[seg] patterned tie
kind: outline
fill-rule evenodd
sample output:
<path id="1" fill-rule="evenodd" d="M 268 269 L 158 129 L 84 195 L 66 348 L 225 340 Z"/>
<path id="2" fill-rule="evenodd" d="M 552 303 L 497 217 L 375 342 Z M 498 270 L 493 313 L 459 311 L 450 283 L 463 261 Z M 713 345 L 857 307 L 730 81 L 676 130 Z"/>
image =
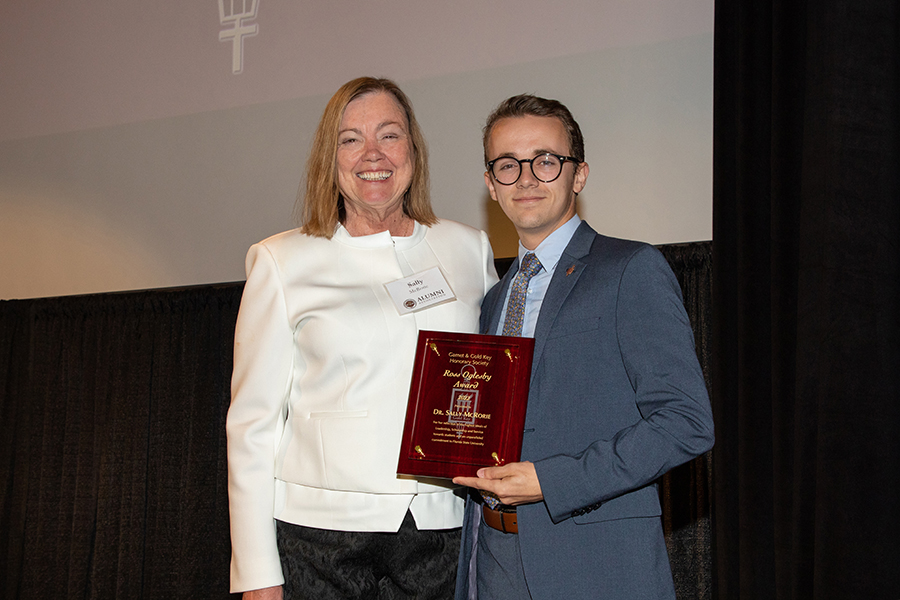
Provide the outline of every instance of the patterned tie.
<path id="1" fill-rule="evenodd" d="M 512 285 L 506 312 L 502 335 L 507 336 L 521 336 L 523 327 L 526 292 L 531 278 L 543 268 L 534 253 L 529 252 L 524 257 Z M 492 509 L 497 510 L 501 503 L 497 497 L 489 492 L 482 490 L 481 494 L 484 502 Z"/>
<path id="2" fill-rule="evenodd" d="M 521 336 L 523 327 L 526 294 L 531 278 L 541 270 L 542 266 L 534 253 L 529 252 L 524 257 L 522 263 L 513 283 L 508 303 L 502 335 L 507 336 Z"/>

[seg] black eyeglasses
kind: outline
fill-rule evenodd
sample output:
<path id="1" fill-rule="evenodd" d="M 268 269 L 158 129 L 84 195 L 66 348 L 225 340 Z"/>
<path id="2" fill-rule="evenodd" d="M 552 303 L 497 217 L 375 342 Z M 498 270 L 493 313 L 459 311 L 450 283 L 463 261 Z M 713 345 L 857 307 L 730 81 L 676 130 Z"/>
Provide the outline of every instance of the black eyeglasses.
<path id="1" fill-rule="evenodd" d="M 559 177 L 564 163 L 568 161 L 578 165 L 581 161 L 573 157 L 547 153 L 536 156 L 532 159 L 517 159 L 510 157 L 500 157 L 488 162 L 487 166 L 496 181 L 503 185 L 514 185 L 521 176 L 523 163 L 529 163 L 532 173 L 536 179 L 544 183 L 550 183 Z"/>

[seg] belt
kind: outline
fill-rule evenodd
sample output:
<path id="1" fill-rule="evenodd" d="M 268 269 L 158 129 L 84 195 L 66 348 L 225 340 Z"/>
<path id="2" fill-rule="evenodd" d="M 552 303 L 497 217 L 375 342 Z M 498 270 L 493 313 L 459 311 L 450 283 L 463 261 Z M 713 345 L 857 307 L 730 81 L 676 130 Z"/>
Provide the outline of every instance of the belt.
<path id="1" fill-rule="evenodd" d="M 483 520 L 485 524 L 496 530 L 510 534 L 518 534 L 517 515 L 515 508 L 507 511 L 501 510 L 494 510 L 483 504 Z"/>

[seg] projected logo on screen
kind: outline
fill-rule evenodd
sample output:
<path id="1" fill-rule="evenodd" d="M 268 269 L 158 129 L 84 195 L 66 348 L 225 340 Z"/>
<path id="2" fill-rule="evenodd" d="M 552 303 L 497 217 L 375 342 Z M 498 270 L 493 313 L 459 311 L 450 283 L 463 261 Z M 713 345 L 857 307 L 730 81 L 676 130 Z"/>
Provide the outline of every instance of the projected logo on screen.
<path id="1" fill-rule="evenodd" d="M 249 24 L 245 22 L 257 18 L 258 0 L 218 0 L 220 23 L 224 26 L 230 26 L 231 28 L 219 32 L 219 41 L 232 41 L 232 73 L 239 74 L 243 71 L 243 38 L 253 36 L 258 33 L 258 24 Z"/>

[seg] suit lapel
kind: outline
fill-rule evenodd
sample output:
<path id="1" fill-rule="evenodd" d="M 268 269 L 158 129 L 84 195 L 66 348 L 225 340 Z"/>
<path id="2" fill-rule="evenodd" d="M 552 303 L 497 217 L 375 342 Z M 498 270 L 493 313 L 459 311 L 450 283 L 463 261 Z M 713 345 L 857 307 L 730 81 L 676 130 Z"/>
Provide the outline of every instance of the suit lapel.
<path id="1" fill-rule="evenodd" d="M 538 365 L 550 330 L 565 300 L 577 282 L 584 270 L 585 264 L 582 258 L 587 255 L 596 236 L 596 232 L 584 221 L 579 226 L 560 258 L 555 270 L 541 307 L 535 329 L 535 346 L 532 373 L 532 381 Z"/>
<path id="2" fill-rule="evenodd" d="M 516 258 L 495 288 L 496 293 L 493 296 L 492 301 L 490 305 L 482 308 L 487 311 L 488 318 L 487 329 L 481 332 L 483 333 L 493 335 L 497 332 L 499 324 L 499 320 L 507 294 L 507 291 L 518 270 L 519 263 L 518 258 Z"/>

